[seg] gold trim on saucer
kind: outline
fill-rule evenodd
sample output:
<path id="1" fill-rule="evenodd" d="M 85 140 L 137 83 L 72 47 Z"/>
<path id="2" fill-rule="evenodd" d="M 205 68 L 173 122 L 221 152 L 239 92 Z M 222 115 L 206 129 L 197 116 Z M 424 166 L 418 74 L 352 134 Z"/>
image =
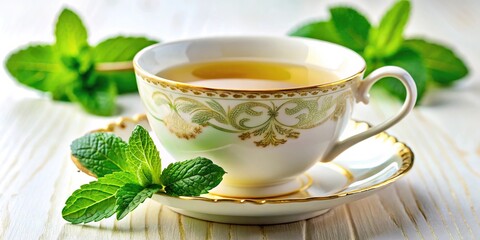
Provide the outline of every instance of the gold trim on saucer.
<path id="1" fill-rule="evenodd" d="M 131 117 L 121 117 L 116 121 L 109 124 L 104 128 L 98 129 L 91 131 L 91 133 L 96 132 L 113 132 L 117 127 L 123 129 L 127 126 L 125 125 L 130 122 L 131 123 L 136 124 L 141 121 L 146 120 L 147 120 L 146 114 L 138 114 Z"/>
<path id="2" fill-rule="evenodd" d="M 370 191 L 386 186 L 394 182 L 411 170 L 414 162 L 414 154 L 410 148 L 405 143 L 397 141 L 399 140 L 385 132 L 376 135 L 376 139 L 382 139 L 393 144 L 402 160 L 402 165 L 396 173 L 384 181 L 365 188 L 345 192 L 341 192 L 327 196 L 316 197 L 296 198 L 287 199 L 271 198 L 260 199 L 248 198 L 212 198 L 210 194 L 196 197 L 173 197 L 165 195 L 165 197 L 178 198 L 185 200 L 197 200 L 215 203 L 218 202 L 243 203 L 264 204 L 287 203 L 294 203 L 324 200 L 329 200 Z M 146 114 L 141 114 L 133 117 L 134 118 L 122 117 L 117 121 L 109 124 L 107 127 L 91 131 L 92 132 L 112 132 L 117 128 L 125 128 L 127 123 L 131 123 L 136 124 L 146 119 Z M 85 169 L 75 157 L 71 154 L 71 159 L 79 169 L 81 171 L 91 176 L 95 177 L 95 175 Z M 349 179 L 354 180 L 352 174 L 346 169 L 338 165 L 330 163 L 325 164 L 331 164 L 340 168 L 340 172 Z M 365 125 L 370 126 L 368 123 L 360 122 L 356 122 L 355 126 Z M 298 191 L 302 191 L 306 189 L 301 189 Z"/>

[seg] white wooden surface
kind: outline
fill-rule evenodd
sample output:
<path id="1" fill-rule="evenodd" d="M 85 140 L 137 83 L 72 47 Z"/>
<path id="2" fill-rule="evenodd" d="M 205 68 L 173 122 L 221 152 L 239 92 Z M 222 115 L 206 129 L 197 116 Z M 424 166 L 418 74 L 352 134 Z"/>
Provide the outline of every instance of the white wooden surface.
<path id="1" fill-rule="evenodd" d="M 200 239 L 460 239 L 478 239 L 480 235 L 480 90 L 480 2 L 473 0 L 415 0 L 413 4 L 413 14 L 407 30 L 407 35 L 421 35 L 448 42 L 466 58 L 471 68 L 472 74 L 451 90 L 432 90 L 421 105 L 404 121 L 389 131 L 412 147 L 416 155 L 416 163 L 413 170 L 404 178 L 381 192 L 365 199 L 338 207 L 323 216 L 290 224 L 267 226 L 243 226 L 212 223 L 181 216 L 152 201 L 148 201 L 121 222 L 110 219 L 87 225 L 71 225 L 63 220 L 60 213 L 66 199 L 74 190 L 91 179 L 78 172 L 69 159 L 69 142 L 91 129 L 100 127 L 112 119 L 87 115 L 71 104 L 55 102 L 15 83 L 4 69 L 0 69 L 0 239 Z M 205 0 L 201 1 L 105 0 L 60 1 L 0 0 L 0 58 L 4 59 L 9 51 L 29 42 L 52 42 L 53 23 L 62 7 L 67 6 L 78 12 L 88 26 L 91 44 L 115 34 L 145 34 L 166 41 L 192 37 L 216 35 L 282 35 L 299 23 L 313 17 L 324 17 L 327 13 L 327 6 L 341 3 L 336 1 L 243 0 L 237 1 Z M 394 113 L 399 106 L 397 102 L 377 95 L 369 107 L 359 106 L 356 118 L 377 122 Z M 392 0 L 351 1 L 346 1 L 366 12 L 376 21 Z M 137 94 L 121 97 L 122 116 L 143 112 Z"/>

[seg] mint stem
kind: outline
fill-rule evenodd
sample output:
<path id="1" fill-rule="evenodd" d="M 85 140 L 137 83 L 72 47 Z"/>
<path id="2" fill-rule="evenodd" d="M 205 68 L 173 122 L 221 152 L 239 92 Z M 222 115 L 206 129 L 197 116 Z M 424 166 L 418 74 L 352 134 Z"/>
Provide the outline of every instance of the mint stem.
<path id="1" fill-rule="evenodd" d="M 95 70 L 98 72 L 107 72 L 126 71 L 131 71 L 135 68 L 133 68 L 133 63 L 130 61 L 125 61 L 123 62 L 109 62 L 97 63 L 95 66 Z"/>

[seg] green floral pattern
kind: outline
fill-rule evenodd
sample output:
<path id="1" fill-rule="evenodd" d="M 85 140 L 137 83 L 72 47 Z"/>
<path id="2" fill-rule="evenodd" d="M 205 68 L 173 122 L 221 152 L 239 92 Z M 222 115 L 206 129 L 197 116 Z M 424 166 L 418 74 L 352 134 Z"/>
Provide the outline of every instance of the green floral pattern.
<path id="1" fill-rule="evenodd" d="M 348 98 L 352 97 L 351 92 L 347 91 L 336 95 L 321 96 L 310 98 L 297 98 L 284 100 L 280 105 L 278 101 L 252 101 L 242 102 L 233 106 L 225 107 L 213 98 L 204 101 L 182 96 L 175 98 L 164 93 L 157 91 L 152 94 L 153 102 L 156 106 L 148 106 L 150 114 L 162 122 L 170 132 L 174 133 L 178 138 L 191 139 L 202 133 L 203 128 L 212 127 L 220 131 L 235 134 L 242 140 L 252 139 L 255 144 L 260 147 L 275 146 L 286 143 L 288 139 L 294 139 L 300 136 L 299 130 L 313 128 L 330 119 L 336 120 L 345 113 Z M 169 113 L 161 117 L 153 114 L 152 108 L 158 107 L 166 104 L 171 109 Z M 279 115 L 284 115 L 294 119 L 296 123 L 291 123 Z"/>

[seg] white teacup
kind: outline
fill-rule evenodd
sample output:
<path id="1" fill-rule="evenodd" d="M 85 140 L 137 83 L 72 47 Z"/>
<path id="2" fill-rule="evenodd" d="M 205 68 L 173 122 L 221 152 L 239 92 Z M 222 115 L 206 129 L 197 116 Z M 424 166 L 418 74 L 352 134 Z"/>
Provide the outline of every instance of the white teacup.
<path id="1" fill-rule="evenodd" d="M 396 67 L 383 67 L 374 71 L 368 77 L 363 78 L 366 65 L 362 57 L 353 51 L 335 44 L 309 39 L 289 37 L 221 37 L 187 40 L 153 45 L 142 50 L 135 56 L 134 63 L 140 95 L 146 109 L 148 119 L 157 137 L 168 152 L 178 161 L 199 157 L 207 157 L 227 171 L 221 184 L 210 192 L 221 195 L 235 197 L 263 197 L 276 196 L 294 192 L 302 186 L 296 178 L 319 161 L 326 162 L 333 160 L 337 155 L 358 142 L 384 131 L 399 121 L 410 112 L 416 101 L 416 86 L 410 75 L 403 69 Z M 262 89 L 253 90 L 257 81 L 234 79 L 235 87 L 227 80 L 223 86 L 218 80 L 215 86 L 206 87 L 159 77 L 155 74 L 170 67 L 193 62 L 220 61 L 228 59 L 253 59 L 263 61 L 276 61 L 318 66 L 336 74 L 338 78 L 321 84 L 279 88 L 272 84 L 272 88 L 259 84 Z M 368 92 L 373 84 L 384 77 L 393 77 L 402 82 L 408 92 L 403 106 L 397 115 L 382 123 L 363 132 L 341 141 L 339 137 L 350 119 L 356 102 L 368 103 L 369 97 Z"/>

